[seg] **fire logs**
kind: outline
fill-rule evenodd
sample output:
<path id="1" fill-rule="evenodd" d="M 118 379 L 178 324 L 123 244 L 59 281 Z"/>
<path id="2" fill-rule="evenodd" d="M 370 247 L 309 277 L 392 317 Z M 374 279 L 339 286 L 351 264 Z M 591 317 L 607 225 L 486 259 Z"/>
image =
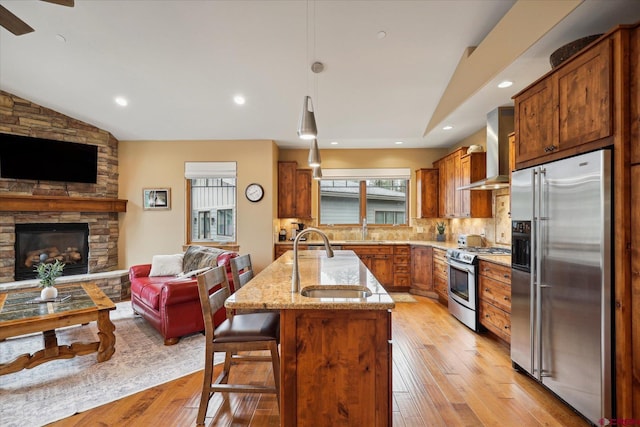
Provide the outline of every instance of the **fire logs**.
<path id="1" fill-rule="evenodd" d="M 24 264 L 27 268 L 31 268 L 36 265 L 42 262 L 47 263 L 52 263 L 58 260 L 66 264 L 74 264 L 82 261 L 82 256 L 77 247 L 67 247 L 65 251 L 61 252 L 57 247 L 50 247 L 29 251 L 26 255 Z"/>

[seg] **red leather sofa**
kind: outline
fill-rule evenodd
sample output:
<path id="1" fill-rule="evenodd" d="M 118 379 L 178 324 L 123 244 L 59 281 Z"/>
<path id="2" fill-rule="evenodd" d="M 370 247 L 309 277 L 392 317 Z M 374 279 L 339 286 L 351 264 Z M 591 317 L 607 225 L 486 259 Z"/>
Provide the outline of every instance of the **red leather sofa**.
<path id="1" fill-rule="evenodd" d="M 165 345 L 172 345 L 177 343 L 180 337 L 204 330 L 204 325 L 197 286 L 197 279 L 193 278 L 178 278 L 174 276 L 161 276 L 149 277 L 152 264 L 143 264 L 130 267 L 129 274 L 131 285 L 131 302 L 133 311 L 147 320 L 164 338 Z M 225 265 L 228 277 L 231 293 L 234 289 L 230 263 L 230 259 L 237 257 L 239 253 L 214 248 L 199 246 L 190 246 L 185 253 L 183 259 L 183 271 L 187 272 L 210 266 L 216 266 Z M 216 326 L 223 322 L 226 317 L 225 309 L 221 309 L 214 316 L 214 322 Z"/>

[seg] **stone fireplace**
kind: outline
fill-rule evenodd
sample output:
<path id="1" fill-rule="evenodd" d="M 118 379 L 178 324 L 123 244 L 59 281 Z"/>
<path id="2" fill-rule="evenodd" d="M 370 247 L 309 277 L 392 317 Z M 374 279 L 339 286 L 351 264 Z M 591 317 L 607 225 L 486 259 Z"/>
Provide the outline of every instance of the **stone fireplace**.
<path id="1" fill-rule="evenodd" d="M 88 273 L 88 259 L 89 249 L 88 242 L 89 228 L 87 223 L 29 223 L 29 224 L 15 224 L 15 258 L 14 262 L 15 270 L 14 276 L 16 280 L 24 280 L 36 278 L 35 268 L 41 264 L 48 264 L 59 261 L 65 264 L 63 276 L 82 274 Z"/>
<path id="2" fill-rule="evenodd" d="M 126 211 L 126 200 L 118 200 L 118 142 L 109 132 L 43 107 L 4 91 L 0 91 L 0 132 L 98 146 L 97 183 L 69 183 L 0 178 L 0 290 L 14 284 L 29 283 L 22 278 L 22 263 L 28 271 L 26 253 L 55 247 L 63 252 L 77 247 L 78 251 L 72 250 L 66 255 L 57 255 L 54 250 L 46 251 L 46 256 L 66 256 L 83 259 L 83 263 L 75 273 L 71 263 L 65 267 L 82 279 L 95 281 L 115 301 L 128 294 L 128 281 L 125 270 L 118 270 L 119 215 Z M 23 229 L 43 227 L 58 230 L 69 227 L 83 228 L 83 243 L 69 242 L 63 238 L 33 249 L 23 249 L 24 242 L 16 238 L 16 232 L 20 233 Z"/>

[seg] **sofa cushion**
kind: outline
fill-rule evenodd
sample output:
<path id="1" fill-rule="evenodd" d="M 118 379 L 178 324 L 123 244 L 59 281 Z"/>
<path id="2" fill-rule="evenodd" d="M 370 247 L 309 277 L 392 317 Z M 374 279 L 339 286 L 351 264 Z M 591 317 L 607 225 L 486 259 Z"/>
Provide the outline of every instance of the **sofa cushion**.
<path id="1" fill-rule="evenodd" d="M 158 311 L 159 307 L 160 294 L 163 286 L 169 281 L 176 278 L 172 276 L 157 276 L 155 277 L 144 277 L 138 278 L 131 282 L 131 293 L 138 296 L 137 297 L 145 304 L 151 308 Z"/>
<path id="2" fill-rule="evenodd" d="M 184 271 L 182 268 L 184 255 L 180 253 L 181 254 L 165 255 L 155 255 L 152 257 L 151 270 L 149 274 L 150 277 L 161 276 L 175 276 Z"/>
<path id="3" fill-rule="evenodd" d="M 183 260 L 182 271 L 186 272 L 199 269 L 206 267 L 214 267 L 218 266 L 218 256 L 226 251 L 222 249 L 202 246 L 189 246 L 185 252 Z"/>

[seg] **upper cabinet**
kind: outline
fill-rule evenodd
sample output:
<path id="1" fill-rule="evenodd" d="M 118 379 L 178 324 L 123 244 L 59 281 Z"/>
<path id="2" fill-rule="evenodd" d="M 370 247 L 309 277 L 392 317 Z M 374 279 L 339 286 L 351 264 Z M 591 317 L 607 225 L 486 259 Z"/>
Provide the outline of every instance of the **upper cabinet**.
<path id="1" fill-rule="evenodd" d="M 435 162 L 433 166 L 439 169 L 439 201 L 438 216 L 447 218 L 492 217 L 491 192 L 479 190 L 474 191 L 457 189 L 462 186 L 486 177 L 486 153 L 476 153 L 466 154 L 467 147 L 462 147 Z"/>
<path id="2" fill-rule="evenodd" d="M 296 161 L 287 161 L 283 162 L 278 162 L 278 218 L 311 218 L 311 193 L 312 171 L 309 169 L 298 169 Z"/>
<path id="3" fill-rule="evenodd" d="M 417 205 L 417 218 L 433 218 L 438 217 L 439 182 L 439 170 L 434 168 L 432 169 L 419 169 L 416 171 Z"/>
<path id="4" fill-rule="evenodd" d="M 613 80 L 611 39 L 605 38 L 589 49 L 515 96 L 516 158 L 516 168 L 522 168 L 568 156 L 584 151 L 581 146 L 599 141 L 612 136 L 613 104 L 612 96 Z"/>

